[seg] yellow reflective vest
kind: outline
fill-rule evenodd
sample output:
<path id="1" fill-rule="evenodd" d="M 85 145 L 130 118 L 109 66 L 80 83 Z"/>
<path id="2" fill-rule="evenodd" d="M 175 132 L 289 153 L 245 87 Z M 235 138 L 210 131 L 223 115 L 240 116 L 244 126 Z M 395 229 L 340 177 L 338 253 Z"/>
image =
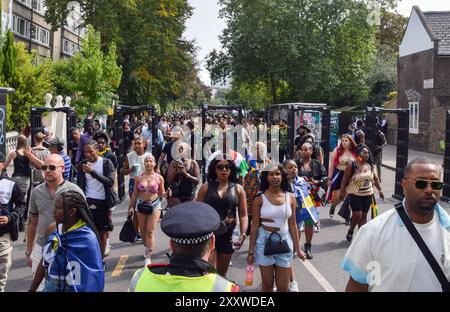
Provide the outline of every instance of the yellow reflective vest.
<path id="1" fill-rule="evenodd" d="M 176 275 L 162 274 L 154 274 L 147 266 L 135 272 L 131 281 L 128 291 L 131 292 L 239 292 L 239 286 L 229 281 L 217 274 L 210 273 L 199 277 L 189 277 Z"/>

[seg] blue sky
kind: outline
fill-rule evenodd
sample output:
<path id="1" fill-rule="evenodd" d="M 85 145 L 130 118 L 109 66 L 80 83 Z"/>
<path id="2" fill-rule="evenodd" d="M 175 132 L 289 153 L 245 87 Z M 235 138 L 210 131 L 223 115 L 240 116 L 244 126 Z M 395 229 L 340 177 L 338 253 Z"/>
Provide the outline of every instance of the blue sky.
<path id="1" fill-rule="evenodd" d="M 220 42 L 218 37 L 226 26 L 224 20 L 219 19 L 218 14 L 220 8 L 216 0 L 189 0 L 189 2 L 194 8 L 194 14 L 187 24 L 187 29 L 185 35 L 188 39 L 195 39 L 199 48 L 197 54 L 197 58 L 200 63 L 200 78 L 206 85 L 210 85 L 209 72 L 204 68 L 205 64 L 204 59 L 208 53 L 215 49 L 220 49 Z M 450 0 L 403 0 L 399 2 L 398 12 L 408 17 L 413 6 L 418 4 L 423 11 L 445 11 L 450 10 Z"/>

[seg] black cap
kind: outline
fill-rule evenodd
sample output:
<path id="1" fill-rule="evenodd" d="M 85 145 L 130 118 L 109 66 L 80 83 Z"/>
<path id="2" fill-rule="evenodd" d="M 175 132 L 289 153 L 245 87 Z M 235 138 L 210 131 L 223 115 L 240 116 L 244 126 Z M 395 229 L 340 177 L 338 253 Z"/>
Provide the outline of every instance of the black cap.
<path id="1" fill-rule="evenodd" d="M 213 207 L 205 203 L 193 201 L 179 204 L 169 209 L 169 210 L 164 216 L 161 222 L 161 229 L 171 240 L 180 245 L 195 245 L 206 241 L 211 238 L 212 234 L 221 234 L 226 231 L 226 227 L 222 223 L 219 215 Z"/>
<path id="2" fill-rule="evenodd" d="M 46 142 L 49 147 L 53 146 L 58 147 L 56 148 L 60 151 L 63 150 L 64 144 L 64 143 L 60 141 L 58 137 L 54 137 Z"/>
<path id="3" fill-rule="evenodd" d="M 96 132 L 93 136 L 93 140 L 97 141 L 98 138 L 103 138 L 107 144 L 109 141 L 108 137 L 105 132 Z"/>

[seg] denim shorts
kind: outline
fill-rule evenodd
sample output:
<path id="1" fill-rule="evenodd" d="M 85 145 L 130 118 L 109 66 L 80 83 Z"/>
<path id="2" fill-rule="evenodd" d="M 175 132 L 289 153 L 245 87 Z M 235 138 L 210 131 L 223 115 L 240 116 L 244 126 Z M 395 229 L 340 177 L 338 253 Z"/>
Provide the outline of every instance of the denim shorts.
<path id="1" fill-rule="evenodd" d="M 292 239 L 290 233 L 284 235 L 280 235 L 282 239 L 286 239 L 290 248 L 290 252 L 285 253 L 266 256 L 264 254 L 264 248 L 266 240 L 270 236 L 271 232 L 267 231 L 260 227 L 259 229 L 258 236 L 256 241 L 255 256 L 255 263 L 261 266 L 271 266 L 275 265 L 279 267 L 286 268 L 290 268 L 292 264 L 293 254 L 293 244 Z M 272 241 L 276 242 L 280 240 L 278 235 L 272 235 Z"/>

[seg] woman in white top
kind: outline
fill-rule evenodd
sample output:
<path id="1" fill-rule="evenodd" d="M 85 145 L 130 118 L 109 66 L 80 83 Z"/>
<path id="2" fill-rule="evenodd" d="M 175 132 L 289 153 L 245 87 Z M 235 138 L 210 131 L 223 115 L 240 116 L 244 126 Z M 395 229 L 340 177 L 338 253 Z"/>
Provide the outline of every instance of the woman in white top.
<path id="1" fill-rule="evenodd" d="M 295 217 L 296 202 L 291 190 L 287 176 L 280 164 L 273 164 L 267 166 L 261 174 L 261 187 L 262 194 L 255 197 L 252 208 L 253 220 L 250 237 L 249 249 L 247 261 L 250 266 L 254 263 L 259 265 L 262 283 L 262 292 L 272 292 L 274 281 L 276 282 L 277 290 L 281 292 L 287 292 L 289 288 L 290 278 L 290 269 L 292 264 L 293 254 L 293 250 L 300 259 L 305 259 L 300 249 L 299 239 Z M 276 244 L 280 239 L 286 240 L 289 246 L 290 250 L 286 252 L 268 256 L 264 255 L 265 242 L 269 239 Z M 270 235 L 276 232 L 276 235 Z"/>

